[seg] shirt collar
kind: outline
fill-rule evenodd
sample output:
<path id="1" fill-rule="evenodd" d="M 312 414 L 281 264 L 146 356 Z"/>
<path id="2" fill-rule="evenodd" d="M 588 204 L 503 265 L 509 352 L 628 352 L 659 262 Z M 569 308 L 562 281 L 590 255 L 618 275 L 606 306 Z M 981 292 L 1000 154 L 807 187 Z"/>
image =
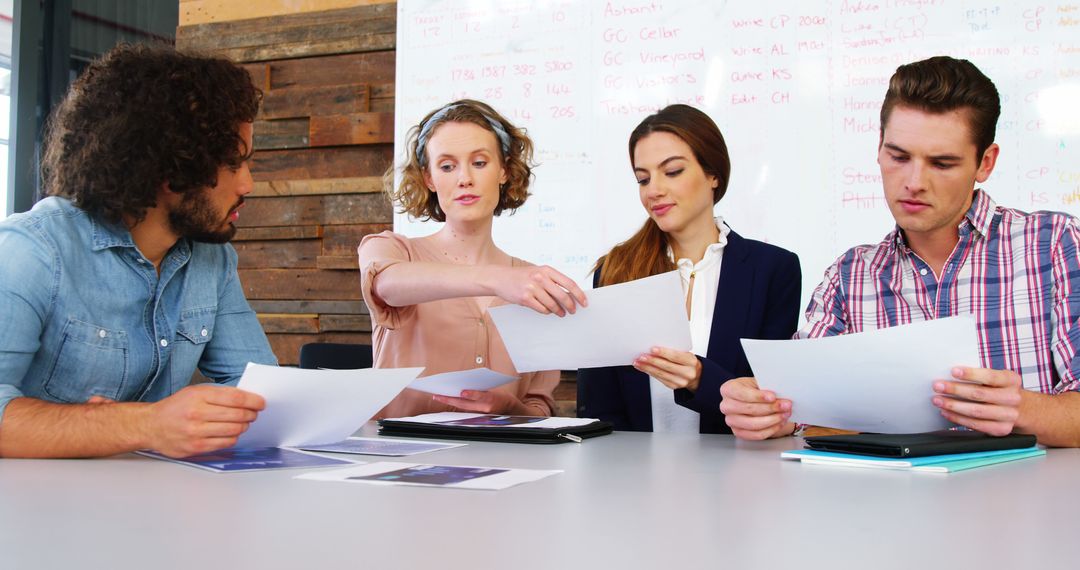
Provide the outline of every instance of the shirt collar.
<path id="1" fill-rule="evenodd" d="M 133 239 L 129 230 L 121 224 L 114 224 L 102 221 L 91 215 L 89 218 L 91 227 L 92 243 L 92 250 L 97 251 L 114 247 L 135 247 Z"/>
<path id="2" fill-rule="evenodd" d="M 992 200 L 988 194 L 981 189 L 976 189 L 973 198 L 972 204 L 965 216 L 966 221 L 969 223 L 971 228 L 984 238 L 989 235 L 994 216 L 997 209 L 996 203 Z M 963 231 L 963 224 L 960 230 Z"/>
<path id="3" fill-rule="evenodd" d="M 987 193 L 981 189 L 975 189 L 972 203 L 959 225 L 958 229 L 961 236 L 966 235 L 973 231 L 979 236 L 984 238 L 989 235 L 997 205 Z M 905 253 L 909 251 L 900 228 L 896 226 L 889 242 L 893 248 Z"/>
<path id="4" fill-rule="evenodd" d="M 704 256 L 699 264 L 721 253 L 728 243 L 728 236 L 731 231 L 730 227 L 726 224 L 722 216 L 717 215 L 713 218 L 719 232 L 719 235 L 716 243 L 708 245 Z M 688 259 L 684 258 L 675 261 L 673 250 L 669 244 L 667 251 L 667 255 L 669 260 L 679 266 L 683 261 L 692 267 L 693 265 Z"/>
<path id="5" fill-rule="evenodd" d="M 129 230 L 123 224 L 114 224 L 97 219 L 93 216 L 89 216 L 92 237 L 91 241 L 93 252 L 111 248 L 128 248 L 136 250 L 135 255 L 141 257 L 142 253 L 137 251 L 137 247 Z M 189 239 L 181 238 L 177 242 L 166 255 L 166 260 L 173 257 L 181 263 L 186 262 L 191 252 L 191 244 Z"/>

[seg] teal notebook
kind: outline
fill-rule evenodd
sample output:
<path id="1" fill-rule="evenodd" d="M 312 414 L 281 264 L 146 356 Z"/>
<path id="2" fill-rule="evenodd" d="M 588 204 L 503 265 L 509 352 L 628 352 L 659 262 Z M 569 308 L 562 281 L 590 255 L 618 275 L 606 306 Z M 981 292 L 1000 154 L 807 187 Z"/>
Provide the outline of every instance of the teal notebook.
<path id="1" fill-rule="evenodd" d="M 895 458 L 879 458 L 867 456 L 805 449 L 782 452 L 781 457 L 785 459 L 796 459 L 809 464 L 885 469 L 908 469 L 913 471 L 946 473 L 965 470 L 988 465 L 1045 455 L 1045 450 L 1035 447 L 1022 449 L 1000 450 L 899 459 Z"/>

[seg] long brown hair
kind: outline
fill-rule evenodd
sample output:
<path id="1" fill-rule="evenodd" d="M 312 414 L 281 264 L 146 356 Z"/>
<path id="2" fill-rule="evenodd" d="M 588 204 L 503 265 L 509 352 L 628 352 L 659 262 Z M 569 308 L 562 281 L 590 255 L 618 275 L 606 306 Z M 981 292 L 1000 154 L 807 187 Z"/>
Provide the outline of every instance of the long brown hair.
<path id="1" fill-rule="evenodd" d="M 724 138 L 718 127 L 707 114 L 691 106 L 675 103 L 644 119 L 632 132 L 629 141 L 630 165 L 635 166 L 634 153 L 637 143 L 646 136 L 655 132 L 665 132 L 677 136 L 689 146 L 706 175 L 715 176 L 718 182 L 713 192 L 713 204 L 717 203 L 726 192 L 730 176 L 730 159 Z M 650 217 L 635 234 L 627 240 L 615 246 L 609 253 L 598 260 L 592 271 L 600 271 L 599 286 L 610 285 L 629 281 L 673 270 L 675 266 L 669 257 L 667 236 Z"/>

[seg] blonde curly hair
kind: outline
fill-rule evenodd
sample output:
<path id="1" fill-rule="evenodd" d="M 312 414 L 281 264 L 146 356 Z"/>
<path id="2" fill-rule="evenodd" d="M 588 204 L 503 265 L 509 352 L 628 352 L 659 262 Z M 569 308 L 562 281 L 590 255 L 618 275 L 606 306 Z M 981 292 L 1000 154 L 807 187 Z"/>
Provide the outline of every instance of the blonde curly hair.
<path id="1" fill-rule="evenodd" d="M 428 189 L 424 175 L 428 167 L 426 152 L 426 142 L 441 124 L 449 122 L 473 123 L 494 134 L 499 143 L 501 164 L 506 172 L 506 182 L 500 185 L 500 199 L 493 213 L 499 216 L 504 210 L 512 213 L 525 202 L 529 195 L 528 189 L 533 177 L 533 145 L 524 128 L 516 127 L 487 104 L 476 100 L 461 99 L 428 113 L 420 123 L 409 130 L 406 142 L 406 161 L 402 168 L 402 180 L 398 186 L 394 186 L 395 166 L 391 166 L 384 175 L 384 187 L 388 197 L 401 213 L 406 213 L 421 220 L 445 221 L 445 214 L 439 205 L 437 195 Z"/>

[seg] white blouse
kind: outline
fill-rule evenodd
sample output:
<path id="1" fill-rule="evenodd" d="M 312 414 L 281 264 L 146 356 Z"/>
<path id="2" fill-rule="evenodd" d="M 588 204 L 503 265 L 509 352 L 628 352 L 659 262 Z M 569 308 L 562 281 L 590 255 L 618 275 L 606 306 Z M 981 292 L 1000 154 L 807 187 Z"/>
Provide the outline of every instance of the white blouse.
<path id="1" fill-rule="evenodd" d="M 718 216 L 714 219 L 720 234 L 717 243 L 709 245 L 702 259 L 696 265 L 688 258 L 681 258 L 675 262 L 683 285 L 684 293 L 689 293 L 693 276 L 690 312 L 690 325 L 693 354 L 706 356 L 710 338 L 724 248 L 727 243 L 727 237 L 731 230 L 724 222 L 722 217 Z M 700 414 L 675 403 L 673 391 L 658 380 L 650 376 L 651 407 L 654 432 L 698 433 L 700 429 Z M 673 253 L 669 247 L 668 256 L 673 258 Z"/>

